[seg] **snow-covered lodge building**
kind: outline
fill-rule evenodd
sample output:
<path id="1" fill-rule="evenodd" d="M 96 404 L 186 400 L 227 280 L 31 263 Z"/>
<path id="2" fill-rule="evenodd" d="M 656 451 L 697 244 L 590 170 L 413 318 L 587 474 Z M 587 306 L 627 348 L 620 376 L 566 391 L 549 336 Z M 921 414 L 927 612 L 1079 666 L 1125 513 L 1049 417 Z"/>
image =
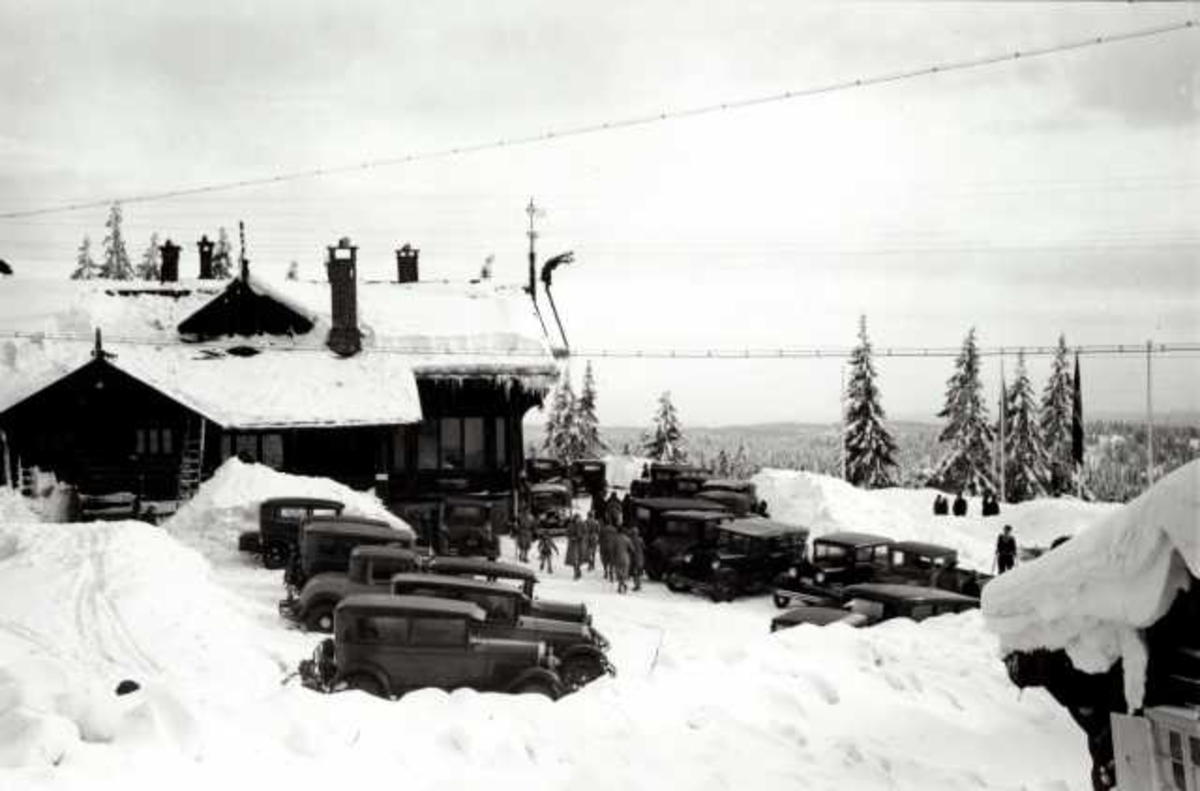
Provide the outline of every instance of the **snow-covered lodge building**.
<path id="1" fill-rule="evenodd" d="M 232 281 L 176 279 L 178 248 L 164 248 L 164 282 L 66 281 L 8 278 L 0 289 L 0 428 L 8 480 L 22 467 L 47 469 L 86 493 L 133 492 L 149 500 L 182 497 L 227 457 L 238 454 L 291 473 L 328 476 L 360 489 L 375 488 L 388 503 L 439 497 L 452 492 L 512 493 L 523 462 L 522 417 L 542 399 L 559 374 L 551 345 L 525 289 L 482 282 L 456 283 L 420 281 L 416 251 L 406 246 L 396 253 L 397 279 L 385 282 L 357 281 L 357 248 L 345 240 L 328 250 L 327 282 L 270 281 L 251 274 L 247 263 Z"/>

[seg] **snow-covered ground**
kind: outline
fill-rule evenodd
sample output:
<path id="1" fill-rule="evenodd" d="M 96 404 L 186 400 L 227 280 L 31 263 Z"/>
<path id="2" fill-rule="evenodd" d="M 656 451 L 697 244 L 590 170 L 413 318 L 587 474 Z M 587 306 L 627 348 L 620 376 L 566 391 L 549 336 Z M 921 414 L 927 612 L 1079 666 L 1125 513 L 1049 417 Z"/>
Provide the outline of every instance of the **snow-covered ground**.
<path id="1" fill-rule="evenodd" d="M 324 696 L 302 689 L 287 676 L 318 638 L 284 626 L 274 608 L 283 591 L 278 572 L 263 571 L 231 549 L 237 531 L 254 528 L 256 503 L 286 483 L 293 494 L 330 495 L 329 482 L 279 477 L 252 465 L 229 466 L 163 529 L 138 523 L 38 524 L 0 500 L 0 654 L 0 789 L 282 787 L 295 789 L 362 784 L 423 788 L 622 789 L 626 788 L 985 789 L 1084 789 L 1089 765 L 1082 735 L 1054 703 L 1037 689 L 1019 693 L 1006 679 L 997 644 L 977 613 L 863 629 L 802 627 L 771 635 L 767 625 L 776 611 L 767 596 L 718 605 L 649 584 L 638 594 L 619 596 L 595 571 L 576 583 L 562 569 L 543 578 L 541 596 L 585 601 L 609 640 L 619 673 L 555 704 L 537 697 L 425 690 L 391 703 L 352 693 Z M 898 492 L 847 492 L 816 475 L 766 494 L 776 516 L 822 511 L 818 532 L 833 528 L 873 502 L 877 513 L 899 520 L 876 529 L 924 526 L 928 500 Z M 143 683 L 142 691 L 118 699 L 112 691 L 126 677 Z M 369 514 L 377 506 L 365 495 L 356 509 Z"/>

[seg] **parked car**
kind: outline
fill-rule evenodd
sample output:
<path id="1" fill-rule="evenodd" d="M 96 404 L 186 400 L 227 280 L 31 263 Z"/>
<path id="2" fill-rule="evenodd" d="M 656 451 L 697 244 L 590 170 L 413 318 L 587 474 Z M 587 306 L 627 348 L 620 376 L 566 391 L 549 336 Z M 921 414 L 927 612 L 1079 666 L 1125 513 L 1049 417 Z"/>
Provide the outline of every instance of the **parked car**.
<path id="1" fill-rule="evenodd" d="M 425 566 L 426 571 L 442 575 L 467 577 L 492 581 L 517 582 L 516 586 L 529 600 L 529 609 L 526 614 L 533 617 L 546 618 L 591 625 L 592 620 L 585 604 L 535 598 L 535 591 L 538 580 L 536 573 L 527 566 L 477 558 L 437 556 L 431 559 Z"/>
<path id="2" fill-rule="evenodd" d="M 698 498 L 654 497 L 652 498 L 634 498 L 632 513 L 634 525 L 640 532 L 644 541 L 648 546 L 659 536 L 665 525 L 664 517 L 667 512 L 688 511 L 707 511 L 725 515 L 729 518 L 733 517 L 732 513 L 719 503 Z"/>
<path id="3" fill-rule="evenodd" d="M 492 500 L 461 496 L 445 498 L 443 505 L 441 529 L 437 541 L 433 544 L 434 551 L 440 555 L 483 556 L 493 560 L 499 556 L 499 539 L 497 524 L 506 521 L 501 502 Z"/>
<path id="4" fill-rule="evenodd" d="M 300 676 L 305 687 L 325 692 L 355 689 L 388 699 L 418 688 L 433 687 L 449 690 L 467 686 L 478 690 L 541 694 L 556 700 L 566 689 L 555 669 L 557 661 L 542 642 L 490 638 L 485 634 L 486 612 L 475 603 L 427 597 L 362 594 L 346 597 L 334 611 L 334 636 L 319 643 L 311 659 L 300 662 Z"/>
<path id="5" fill-rule="evenodd" d="M 803 561 L 808 530 L 802 527 L 756 517 L 736 519 L 717 525 L 716 541 L 701 545 L 680 557 L 667 568 L 666 584 L 673 591 L 679 592 L 692 590 L 705 592 L 715 601 L 728 601 L 738 596 L 768 589 L 781 572 Z"/>
<path id="6" fill-rule="evenodd" d="M 585 624 L 530 616 L 531 602 L 522 591 L 501 583 L 435 574 L 402 573 L 392 576 L 391 591 L 396 596 L 423 596 L 476 603 L 486 612 L 486 620 L 479 628 L 480 636 L 511 640 L 538 641 L 545 643 L 560 662 L 557 671 L 568 689 L 576 689 L 606 673 L 616 675 L 605 653 L 609 645 L 607 640 L 589 625 Z"/>
<path id="7" fill-rule="evenodd" d="M 291 556 L 284 577 L 285 585 L 298 593 L 310 579 L 321 572 L 347 572 L 351 555 L 354 548 L 363 545 L 391 545 L 407 549 L 415 549 L 415 537 L 410 530 L 399 530 L 380 520 L 344 516 L 315 518 L 302 523 L 298 549 Z"/>
<path id="8" fill-rule="evenodd" d="M 563 463 L 557 459 L 548 457 L 530 457 L 525 459 L 525 470 L 526 480 L 529 485 L 554 481 L 564 481 L 569 480 L 568 469 Z"/>
<path id="9" fill-rule="evenodd" d="M 876 581 L 884 583 L 897 583 L 923 585 L 978 597 L 984 584 L 991 579 L 990 575 L 958 567 L 958 552 L 952 548 L 927 542 L 901 541 L 893 544 L 890 550 L 888 570 L 877 575 Z"/>
<path id="10" fill-rule="evenodd" d="M 650 496 L 655 497 L 689 497 L 699 492 L 703 482 L 711 478 L 711 473 L 697 466 L 689 464 L 654 462 L 648 467 Z"/>
<path id="11" fill-rule="evenodd" d="M 575 491 L 593 496 L 605 497 L 607 487 L 606 463 L 599 459 L 580 459 L 572 462 L 569 469 L 569 477 Z"/>
<path id="12" fill-rule="evenodd" d="M 814 539 L 808 559 L 785 570 L 775 579 L 774 604 L 780 608 L 785 608 L 797 600 L 811 604 L 838 603 L 841 599 L 841 589 L 847 585 L 875 580 L 875 576 L 888 570 L 889 552 L 894 542 L 889 538 L 879 535 L 856 532 L 835 532 Z"/>
<path id="13" fill-rule="evenodd" d="M 651 580 L 660 581 L 664 575 L 681 557 L 699 546 L 716 541 L 716 528 L 722 522 L 732 519 L 734 515 L 723 510 L 707 509 L 703 510 L 691 509 L 687 510 L 670 510 L 662 512 L 653 532 L 653 539 L 645 541 L 644 562 L 646 574 Z"/>
<path id="14" fill-rule="evenodd" d="M 553 483 L 540 483 L 529 487 L 528 501 L 531 514 L 535 521 L 538 530 L 553 535 L 565 533 L 573 508 L 573 488 L 567 483 Z"/>
<path id="15" fill-rule="evenodd" d="M 239 536 L 238 545 L 239 551 L 261 555 L 263 565 L 270 570 L 284 568 L 296 547 L 301 523 L 309 519 L 340 516 L 344 509 L 344 504 L 339 501 L 302 497 L 264 499 L 259 508 L 259 527 L 257 531 L 244 532 Z"/>
<path id="16" fill-rule="evenodd" d="M 847 587 L 843 590 L 846 600 L 840 607 L 804 606 L 790 609 L 774 618 L 770 627 L 772 632 L 804 624 L 823 626 L 832 623 L 844 623 L 856 627 L 870 626 L 883 621 L 901 617 L 919 621 L 938 615 L 979 608 L 979 599 L 936 588 L 898 584 L 866 583 Z"/>
<path id="17" fill-rule="evenodd" d="M 279 603 L 279 612 L 287 619 L 301 623 L 310 631 L 331 632 L 333 627 L 333 613 L 340 601 L 350 595 L 366 593 L 386 593 L 390 591 L 392 577 L 397 573 L 417 571 L 428 563 L 428 555 L 421 551 L 397 546 L 369 544 L 354 546 L 350 552 L 346 572 L 325 571 L 311 575 L 297 595 L 290 587 L 287 597 Z"/>
<path id="18" fill-rule="evenodd" d="M 746 516 L 756 511 L 759 503 L 755 483 L 748 481 L 725 479 L 708 479 L 702 482 L 695 496 L 719 503 L 738 516 Z"/>

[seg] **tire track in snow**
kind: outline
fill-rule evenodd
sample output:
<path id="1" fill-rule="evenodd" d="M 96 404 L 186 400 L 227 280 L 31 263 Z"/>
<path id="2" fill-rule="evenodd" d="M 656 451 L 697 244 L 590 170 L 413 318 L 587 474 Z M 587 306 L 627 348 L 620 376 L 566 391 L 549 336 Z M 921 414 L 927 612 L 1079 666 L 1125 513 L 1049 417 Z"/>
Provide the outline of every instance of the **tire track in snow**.
<path id="1" fill-rule="evenodd" d="M 143 671 L 157 674 L 162 672 L 162 668 L 145 652 L 136 640 L 119 610 L 108 593 L 108 577 L 105 556 L 110 547 L 114 531 L 110 528 L 104 531 L 104 540 L 99 546 L 94 557 L 96 574 L 95 603 L 97 611 L 103 610 L 114 635 L 119 643 L 123 644 L 127 653 L 133 656 Z"/>

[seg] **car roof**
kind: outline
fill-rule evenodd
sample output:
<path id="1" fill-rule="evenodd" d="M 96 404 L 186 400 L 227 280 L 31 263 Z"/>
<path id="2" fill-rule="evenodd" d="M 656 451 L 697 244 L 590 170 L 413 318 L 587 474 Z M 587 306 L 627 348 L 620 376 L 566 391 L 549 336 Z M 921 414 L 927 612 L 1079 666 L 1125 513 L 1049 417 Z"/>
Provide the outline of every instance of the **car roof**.
<path id="1" fill-rule="evenodd" d="M 408 614 L 419 614 L 465 618 L 477 621 L 485 621 L 485 611 L 475 603 L 422 596 L 395 596 L 388 594 L 355 594 L 343 598 L 336 608 L 336 612 L 352 611 L 385 614 L 401 612 Z"/>
<path id="2" fill-rule="evenodd" d="M 825 625 L 846 618 L 849 612 L 845 609 L 837 607 L 815 606 L 803 606 L 790 609 L 775 617 L 772 621 L 783 623 L 807 623 L 817 625 Z"/>
<path id="3" fill-rule="evenodd" d="M 342 509 L 346 506 L 342 502 L 327 499 L 306 497 L 282 497 L 278 498 L 270 498 L 262 501 L 262 507 L 284 507 L 289 506 Z"/>
<path id="4" fill-rule="evenodd" d="M 497 593 L 509 596 L 524 596 L 517 588 L 500 583 L 473 579 L 469 577 L 443 575 L 435 573 L 398 573 L 391 576 L 391 584 L 416 585 L 420 584 L 436 587 L 493 594 Z"/>
<path id="5" fill-rule="evenodd" d="M 529 488 L 530 494 L 545 493 L 569 493 L 571 491 L 565 483 L 547 481 L 531 485 Z"/>
<path id="6" fill-rule="evenodd" d="M 352 549 L 351 557 L 390 558 L 417 558 L 420 554 L 415 550 L 401 547 L 384 545 L 360 545 Z"/>
<path id="7" fill-rule="evenodd" d="M 957 555 L 957 550 L 947 546 L 935 544 L 927 542 L 913 541 L 900 541 L 893 543 L 892 549 L 915 554 L 937 557 L 951 555 Z"/>
<path id="8" fill-rule="evenodd" d="M 764 518 L 753 517 L 736 519 L 720 525 L 719 529 L 724 532 L 729 532 L 750 537 L 765 538 L 770 538 L 797 534 L 807 536 L 809 532 L 807 528 L 797 525 L 778 522 Z"/>
<path id="9" fill-rule="evenodd" d="M 682 509 L 678 510 L 669 510 L 662 513 L 663 519 L 669 519 L 715 521 L 732 518 L 732 514 L 723 510 L 710 509 L 706 510 L 696 509 Z"/>
<path id="10" fill-rule="evenodd" d="M 890 545 L 894 543 L 892 539 L 884 536 L 862 532 L 846 531 L 827 533 L 813 540 L 829 543 L 856 546 L 863 546 L 881 544 L 886 544 Z"/>
<path id="11" fill-rule="evenodd" d="M 710 478 L 705 481 L 704 486 L 719 490 L 727 490 L 737 492 L 747 492 L 752 489 L 756 488 L 754 482 L 734 479 Z"/>
<path id="12" fill-rule="evenodd" d="M 347 535 L 374 537 L 396 540 L 411 538 L 411 532 L 398 530 L 380 520 L 341 517 L 333 518 L 322 517 L 310 520 L 304 523 L 304 534 L 324 534 Z"/>
<path id="13" fill-rule="evenodd" d="M 489 561 L 482 558 L 443 556 L 433 558 L 430 565 L 431 570 L 441 573 L 446 572 L 468 574 L 490 575 L 499 577 L 537 581 L 537 574 L 527 567 L 520 565 L 495 561 Z"/>
<path id="14" fill-rule="evenodd" d="M 937 588 L 883 583 L 863 583 L 848 586 L 843 589 L 843 598 L 868 598 L 913 601 L 969 602 L 979 604 L 977 598 Z"/>
<path id="15" fill-rule="evenodd" d="M 634 505 L 654 510 L 714 510 L 724 510 L 723 506 L 715 501 L 696 498 L 662 497 L 653 497 L 649 498 L 634 498 Z"/>

